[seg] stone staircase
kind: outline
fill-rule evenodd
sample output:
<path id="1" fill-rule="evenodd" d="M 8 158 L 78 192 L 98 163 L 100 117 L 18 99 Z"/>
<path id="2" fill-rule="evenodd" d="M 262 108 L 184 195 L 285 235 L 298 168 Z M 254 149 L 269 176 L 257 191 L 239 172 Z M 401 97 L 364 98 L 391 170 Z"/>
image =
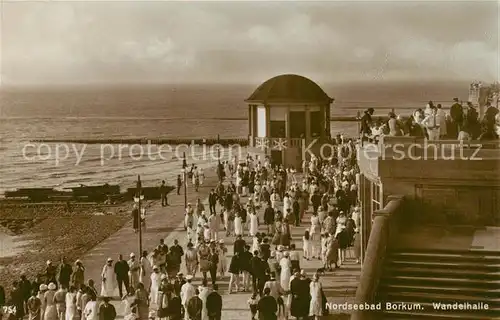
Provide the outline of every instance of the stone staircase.
<path id="1" fill-rule="evenodd" d="M 411 250 L 392 251 L 388 253 L 382 276 L 379 283 L 376 301 L 382 301 L 382 310 L 373 318 L 382 319 L 466 319 L 473 320 L 500 319 L 500 252 L 494 251 Z M 386 309 L 386 302 L 391 303 L 394 308 Z M 439 308 L 438 304 L 447 306 L 447 310 Z"/>

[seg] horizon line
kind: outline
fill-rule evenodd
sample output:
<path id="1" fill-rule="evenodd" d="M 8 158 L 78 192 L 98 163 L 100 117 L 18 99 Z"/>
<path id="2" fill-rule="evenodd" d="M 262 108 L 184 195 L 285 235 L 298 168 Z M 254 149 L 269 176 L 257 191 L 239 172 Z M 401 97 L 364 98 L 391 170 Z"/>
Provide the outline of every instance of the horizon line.
<path id="1" fill-rule="evenodd" d="M 178 82 L 125 82 L 121 83 L 113 82 L 70 83 L 60 83 L 44 84 L 40 83 L 24 84 L 9 84 L 1 83 L 0 90 L 19 89 L 62 89 L 69 88 L 94 89 L 97 87 L 104 89 L 115 88 L 134 87 L 138 88 L 143 87 L 150 87 L 201 86 L 258 86 L 268 79 L 258 82 L 253 81 L 245 82 L 212 82 L 208 81 Z M 462 84 L 470 83 L 474 82 L 461 79 L 404 79 L 374 79 L 370 80 L 356 80 L 334 81 L 322 82 L 324 81 L 314 81 L 319 84 L 325 86 L 335 85 L 340 86 L 375 83 L 396 84 L 447 84 L 445 83 Z M 482 81 L 485 84 L 490 84 L 490 82 Z"/>

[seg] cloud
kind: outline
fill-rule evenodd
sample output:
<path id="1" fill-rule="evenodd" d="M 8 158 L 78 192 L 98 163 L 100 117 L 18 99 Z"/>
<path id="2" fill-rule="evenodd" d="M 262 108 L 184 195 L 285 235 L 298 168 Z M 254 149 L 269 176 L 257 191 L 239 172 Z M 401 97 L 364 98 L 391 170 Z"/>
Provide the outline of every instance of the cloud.
<path id="1" fill-rule="evenodd" d="M 427 78 L 481 80 L 490 81 L 499 77 L 499 42 L 498 5 L 493 2 L 427 2 L 415 1 L 393 2 L 214 2 L 71 2 L 4 2 L 4 20 L 2 24 L 2 78 L 14 83 L 66 83 L 135 81 L 152 82 L 181 82 L 260 81 L 277 73 L 300 73 L 313 76 L 320 81 L 331 81 L 379 79 L 416 79 Z"/>

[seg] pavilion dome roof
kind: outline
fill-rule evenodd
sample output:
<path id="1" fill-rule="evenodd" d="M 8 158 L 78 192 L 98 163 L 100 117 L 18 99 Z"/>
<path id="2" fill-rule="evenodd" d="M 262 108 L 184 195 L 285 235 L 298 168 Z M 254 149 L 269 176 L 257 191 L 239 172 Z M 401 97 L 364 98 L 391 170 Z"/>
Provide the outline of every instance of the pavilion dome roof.
<path id="1" fill-rule="evenodd" d="M 274 77 L 261 84 L 245 101 L 251 103 L 281 103 L 285 102 L 298 103 L 328 104 L 332 103 L 334 99 L 330 98 L 323 90 L 320 86 L 313 81 L 303 76 L 292 74 L 287 74 Z"/>

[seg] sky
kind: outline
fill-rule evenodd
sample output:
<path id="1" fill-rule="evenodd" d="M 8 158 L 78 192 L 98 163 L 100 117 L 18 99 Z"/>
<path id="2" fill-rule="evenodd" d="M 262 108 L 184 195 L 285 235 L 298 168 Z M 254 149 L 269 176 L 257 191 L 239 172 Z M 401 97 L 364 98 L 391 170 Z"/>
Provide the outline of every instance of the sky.
<path id="1" fill-rule="evenodd" d="M 201 2 L 189 1 L 18 1 L 4 1 L 1 10 L 1 46 L 0 53 L 2 85 L 44 85 L 108 83 L 249 83 L 260 82 L 277 74 L 296 73 L 324 82 L 364 81 L 479 80 L 490 82 L 499 79 L 500 70 L 499 31 L 499 1 L 324 1 L 320 2 L 306 1 Z"/>

